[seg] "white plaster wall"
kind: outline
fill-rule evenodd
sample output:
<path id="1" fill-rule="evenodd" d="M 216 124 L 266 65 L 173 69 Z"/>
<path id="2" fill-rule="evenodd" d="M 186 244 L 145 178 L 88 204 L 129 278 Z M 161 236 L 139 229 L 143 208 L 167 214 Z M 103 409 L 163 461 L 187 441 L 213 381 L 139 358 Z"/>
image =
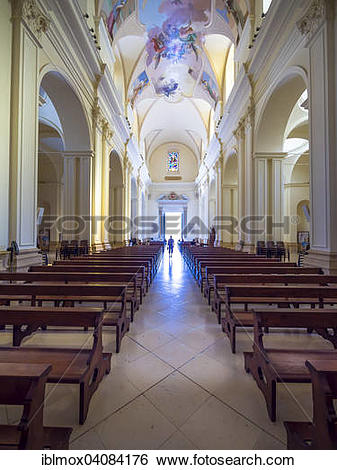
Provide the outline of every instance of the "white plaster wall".
<path id="1" fill-rule="evenodd" d="M 150 176 L 153 182 L 165 182 L 165 176 L 181 176 L 183 182 L 191 182 L 195 180 L 198 172 L 198 166 L 197 159 L 192 151 L 187 147 L 181 144 L 172 143 L 159 146 L 151 155 L 149 163 L 149 168 Z M 178 173 L 169 173 L 167 170 L 167 157 L 169 151 L 178 151 L 180 155 L 180 164 Z"/>

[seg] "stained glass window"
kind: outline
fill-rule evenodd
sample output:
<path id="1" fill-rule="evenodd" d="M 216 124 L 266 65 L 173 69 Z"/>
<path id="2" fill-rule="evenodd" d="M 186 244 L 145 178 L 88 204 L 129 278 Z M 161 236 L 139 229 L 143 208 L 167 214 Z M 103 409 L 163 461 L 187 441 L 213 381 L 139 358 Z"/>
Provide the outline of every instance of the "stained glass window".
<path id="1" fill-rule="evenodd" d="M 177 152 L 169 152 L 168 155 L 167 166 L 168 172 L 178 172 L 179 170 L 179 153 Z"/>

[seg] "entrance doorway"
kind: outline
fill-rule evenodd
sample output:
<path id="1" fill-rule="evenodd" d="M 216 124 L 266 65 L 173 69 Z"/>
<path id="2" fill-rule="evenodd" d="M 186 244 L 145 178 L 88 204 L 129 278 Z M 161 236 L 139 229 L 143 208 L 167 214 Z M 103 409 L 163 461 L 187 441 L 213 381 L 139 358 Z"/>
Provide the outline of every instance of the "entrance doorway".
<path id="1" fill-rule="evenodd" d="M 180 241 L 182 237 L 182 213 L 180 212 L 165 212 L 165 239 L 168 240 L 172 234 L 172 236 L 175 242 L 176 245 L 179 239 Z"/>

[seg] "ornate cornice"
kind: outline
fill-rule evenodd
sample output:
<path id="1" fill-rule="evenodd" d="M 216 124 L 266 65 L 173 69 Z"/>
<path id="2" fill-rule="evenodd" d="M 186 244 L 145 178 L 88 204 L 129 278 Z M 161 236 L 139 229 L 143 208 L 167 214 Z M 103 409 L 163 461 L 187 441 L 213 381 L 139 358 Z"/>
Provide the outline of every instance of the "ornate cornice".
<path id="1" fill-rule="evenodd" d="M 314 0 L 311 5 L 305 16 L 297 23 L 297 26 L 302 35 L 306 36 L 307 38 L 311 38 L 326 17 L 327 9 L 326 0 Z"/>
<path id="2" fill-rule="evenodd" d="M 12 19 L 18 19 L 24 22 L 27 26 L 38 39 L 41 39 L 42 34 L 46 32 L 50 24 L 50 19 L 46 16 L 43 13 L 38 6 L 36 0 L 12 0 Z"/>

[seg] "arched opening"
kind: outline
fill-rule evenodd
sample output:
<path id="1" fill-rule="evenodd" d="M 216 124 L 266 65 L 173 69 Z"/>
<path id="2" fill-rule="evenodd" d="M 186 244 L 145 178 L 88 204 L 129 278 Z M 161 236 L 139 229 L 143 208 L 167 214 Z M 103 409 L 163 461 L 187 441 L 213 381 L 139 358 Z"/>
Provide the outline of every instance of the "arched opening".
<path id="1" fill-rule="evenodd" d="M 238 214 L 238 159 L 236 153 L 232 153 L 228 158 L 225 165 L 223 180 L 223 214 L 225 219 L 222 224 L 226 228 L 222 230 L 222 234 L 221 238 L 224 242 L 224 245 L 228 247 L 234 247 L 238 241 L 238 232 L 237 228 Z"/>
<path id="2" fill-rule="evenodd" d="M 309 160 L 308 111 L 307 88 L 303 72 L 298 68 L 293 68 L 275 87 L 267 100 L 258 121 L 255 162 L 256 202 L 255 213 L 264 218 L 259 224 L 259 229 L 265 233 L 258 237 L 262 240 L 285 241 L 289 247 L 297 251 L 297 231 L 294 225 L 297 203 L 303 199 L 309 199 Z M 297 180 L 296 172 L 300 172 L 299 168 L 303 168 L 304 174 Z M 297 162 L 297 170 L 292 173 Z"/>
<path id="3" fill-rule="evenodd" d="M 109 231 L 109 238 L 111 243 L 118 244 L 122 242 L 124 238 L 124 233 L 123 231 L 124 225 L 122 221 L 123 209 L 123 172 L 121 162 L 118 154 L 115 150 L 110 153 L 109 180 L 109 216 L 111 219 Z"/>
<path id="4" fill-rule="evenodd" d="M 302 76 L 295 72 L 292 72 L 275 87 L 265 106 L 261 117 L 258 122 L 258 128 L 256 144 L 256 148 L 257 152 L 263 152 L 272 153 L 283 152 L 286 128 L 294 107 L 306 90 L 306 84 Z"/>
<path id="5" fill-rule="evenodd" d="M 48 246 L 52 249 L 62 240 L 87 240 L 90 244 L 90 221 L 82 219 L 79 222 L 79 217 L 90 215 L 90 183 L 91 151 L 89 130 L 85 114 L 80 100 L 65 78 L 58 72 L 47 72 L 41 82 L 39 94 L 39 116 L 38 201 L 39 215 L 38 222 L 39 245 Z M 67 216 L 67 222 L 61 221 L 61 216 Z"/>

